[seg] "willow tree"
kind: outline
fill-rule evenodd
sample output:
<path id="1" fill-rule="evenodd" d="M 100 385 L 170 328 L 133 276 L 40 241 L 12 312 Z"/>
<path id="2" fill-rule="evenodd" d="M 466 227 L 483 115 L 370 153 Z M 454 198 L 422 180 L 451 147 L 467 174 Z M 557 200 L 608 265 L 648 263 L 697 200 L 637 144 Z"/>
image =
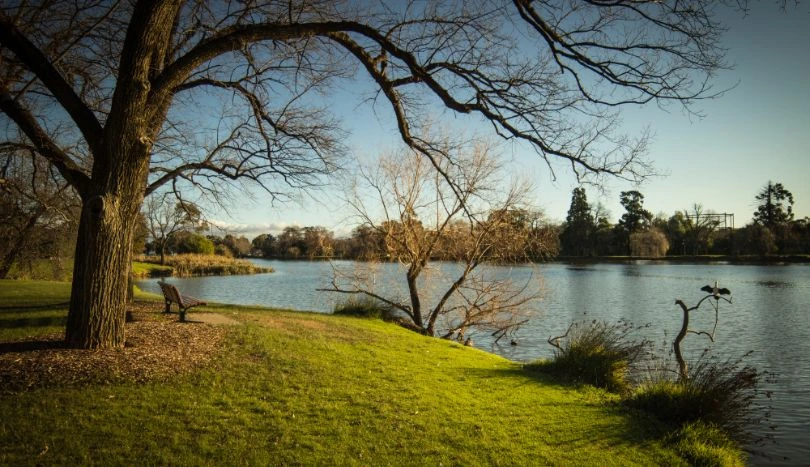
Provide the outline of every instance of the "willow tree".
<path id="1" fill-rule="evenodd" d="M 20 129 L 25 136 L 21 141 L 59 170 L 81 197 L 82 209 L 66 338 L 75 347 L 111 347 L 124 345 L 124 307 L 134 220 L 145 196 L 157 190 L 196 188 L 217 197 L 225 181 L 249 181 L 265 189 L 270 196 L 283 196 L 287 189 L 311 186 L 331 171 L 343 136 L 328 107 L 334 83 L 350 80 L 344 89 L 374 88 L 387 109 L 405 143 L 436 164 L 446 156 L 419 128 L 425 115 L 442 108 L 451 113 L 472 115 L 471 122 L 487 122 L 498 135 L 523 142 L 551 165 L 556 160 L 566 161 L 577 175 L 612 174 L 633 179 L 645 176 L 645 135 L 630 137 L 620 132 L 617 110 L 623 105 L 671 101 L 686 104 L 713 94 L 708 81 L 722 64 L 721 27 L 713 13 L 717 2 L 614 1 L 573 3 L 524 0 L 345 2 L 329 0 L 261 0 L 248 2 L 44 0 L 40 2 L 6 1 L 0 11 L 0 103 L 6 129 Z M 216 119 L 209 132 L 197 134 L 201 114 Z"/>

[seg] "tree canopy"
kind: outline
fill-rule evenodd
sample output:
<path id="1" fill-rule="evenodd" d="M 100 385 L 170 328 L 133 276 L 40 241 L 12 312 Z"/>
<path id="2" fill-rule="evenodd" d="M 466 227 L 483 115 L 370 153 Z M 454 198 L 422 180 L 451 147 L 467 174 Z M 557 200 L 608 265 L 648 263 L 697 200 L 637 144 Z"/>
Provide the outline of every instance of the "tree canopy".
<path id="1" fill-rule="evenodd" d="M 41 2 L 4 2 L 0 14 L 0 104 L 7 145 L 28 149 L 51 164 L 81 197 L 82 204 L 66 338 L 69 345 L 81 347 L 122 346 L 126 288 L 134 227 L 144 197 L 158 190 L 181 191 L 191 189 L 220 201 L 228 184 L 252 183 L 271 197 L 284 198 L 299 188 L 317 185 L 339 165 L 345 133 L 329 108 L 329 96 L 340 82 L 366 82 L 375 92 L 370 98 L 385 104 L 403 142 L 441 169 L 441 160 L 450 157 L 423 128 L 424 120 L 438 109 L 488 123 L 499 136 L 525 143 L 552 166 L 553 160 L 565 161 L 578 176 L 608 174 L 638 180 L 650 170 L 644 157 L 648 135 L 629 136 L 621 133 L 618 110 L 622 105 L 675 102 L 687 105 L 714 94 L 709 79 L 723 64 L 722 28 L 715 13 L 717 2 L 691 2 L 686 9 L 679 2 L 631 1 L 567 3 L 521 0 L 506 3 L 486 0 L 365 2 L 309 0 L 243 2 L 46 0 Z"/>

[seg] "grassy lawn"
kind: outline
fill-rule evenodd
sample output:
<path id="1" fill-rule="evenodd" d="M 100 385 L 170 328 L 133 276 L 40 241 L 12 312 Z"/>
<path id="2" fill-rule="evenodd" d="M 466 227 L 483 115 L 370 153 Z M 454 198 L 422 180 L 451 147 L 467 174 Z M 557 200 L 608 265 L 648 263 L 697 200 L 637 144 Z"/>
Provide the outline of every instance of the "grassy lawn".
<path id="1" fill-rule="evenodd" d="M 526 373 L 518 364 L 472 348 L 422 336 L 378 320 L 224 306 L 205 308 L 240 320 L 244 325 L 229 326 L 225 347 L 206 368 L 167 381 L 146 383 L 91 384 L 79 387 L 49 387 L 20 392 L 0 391 L 0 465 L 67 464 L 227 464 L 290 465 L 640 465 L 684 463 L 664 440 L 665 432 L 656 422 L 636 417 L 616 403 L 617 397 L 589 387 L 574 388 Z M 42 300 L 35 284 L 0 283 L 0 343 L 14 337 L 19 328 L 30 334 L 49 332 L 52 323 L 6 320 L 6 315 L 26 316 L 34 310 L 9 311 L 11 304 L 35 304 Z M 46 299 L 60 296 L 55 290 Z"/>
<path id="2" fill-rule="evenodd" d="M 18 280 L 0 280 L 0 342 L 45 334 L 63 332 L 66 320 L 70 290 L 70 283 L 64 282 Z"/>

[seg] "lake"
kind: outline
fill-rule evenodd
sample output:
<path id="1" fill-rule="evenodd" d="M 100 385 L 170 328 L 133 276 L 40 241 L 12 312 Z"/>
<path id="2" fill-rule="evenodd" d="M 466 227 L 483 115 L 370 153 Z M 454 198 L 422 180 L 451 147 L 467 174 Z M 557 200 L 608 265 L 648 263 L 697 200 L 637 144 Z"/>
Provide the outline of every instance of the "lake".
<path id="1" fill-rule="evenodd" d="M 666 355 L 681 325 L 682 313 L 674 300 L 681 299 L 690 307 L 706 294 L 699 288 L 716 282 L 732 291 L 733 303 L 719 302 L 719 319 L 714 343 L 704 336 L 688 335 L 681 345 L 692 357 L 707 347 L 720 358 L 737 358 L 752 350 L 745 363 L 775 375 L 775 381 L 763 381 L 762 388 L 773 392 L 772 399 L 758 402 L 772 406 L 770 423 L 777 428 L 757 427 L 755 433 L 772 433 L 775 441 L 756 448 L 769 457 L 752 456 L 752 463 L 810 463 L 810 264 L 762 265 L 700 264 L 694 265 L 638 261 L 624 264 L 594 264 L 578 265 L 554 263 L 531 266 L 489 267 L 488 273 L 511 277 L 517 281 L 529 279 L 542 295 L 528 323 L 515 334 L 516 346 L 509 345 L 509 341 L 494 344 L 484 336 L 473 337 L 476 346 L 518 362 L 551 357 L 553 348 L 546 342 L 549 337 L 563 334 L 571 322 L 598 319 L 614 322 L 622 318 L 639 326 L 649 324 L 639 332 L 656 343 L 660 354 Z M 252 276 L 230 276 L 169 279 L 184 293 L 213 302 L 267 306 L 330 313 L 336 303 L 346 299 L 345 295 L 315 291 L 328 285 L 334 267 L 344 270 L 363 269 L 367 264 L 348 261 L 324 262 L 253 260 L 259 265 L 273 267 L 277 272 Z M 378 287 L 392 293 L 404 293 L 404 278 L 398 264 L 375 265 L 371 278 Z M 711 331 L 716 313 L 707 302 L 690 316 L 690 328 Z M 436 290 L 445 280 L 443 273 L 458 267 L 451 263 L 435 263 L 425 282 Z M 138 281 L 138 286 L 150 292 L 161 293 L 155 279 Z"/>

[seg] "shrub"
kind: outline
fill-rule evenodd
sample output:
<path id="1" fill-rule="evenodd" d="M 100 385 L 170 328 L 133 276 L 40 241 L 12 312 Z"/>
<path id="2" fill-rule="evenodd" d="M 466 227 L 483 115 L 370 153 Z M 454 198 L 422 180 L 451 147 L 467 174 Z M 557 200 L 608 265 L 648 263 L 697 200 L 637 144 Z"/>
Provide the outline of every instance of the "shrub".
<path id="1" fill-rule="evenodd" d="M 624 322 L 613 324 L 597 321 L 587 323 L 575 323 L 571 325 L 565 335 L 548 340 L 556 349 L 553 359 L 536 362 L 526 365 L 526 369 L 551 374 L 564 380 L 579 384 L 588 384 L 616 392 L 626 392 L 629 387 L 628 377 L 631 367 L 643 356 L 645 348 L 649 347 L 650 341 L 642 339 L 639 343 L 630 339 L 629 333 L 635 329 L 631 324 Z"/>
<path id="2" fill-rule="evenodd" d="M 340 303 L 336 305 L 333 311 L 335 315 L 351 316 L 373 318 L 389 320 L 393 319 L 394 313 L 390 306 L 378 300 L 368 297 L 352 298 L 345 302 Z"/>
<path id="3" fill-rule="evenodd" d="M 663 422 L 684 426 L 699 421 L 721 429 L 735 440 L 743 442 L 748 440 L 748 428 L 753 423 L 759 422 L 752 409 L 752 405 L 758 393 L 757 387 L 760 375 L 755 368 L 741 365 L 741 360 L 718 362 L 704 355 L 690 370 L 690 376 L 687 380 L 674 381 L 659 377 L 639 386 L 632 396 L 625 401 L 627 405 L 651 413 Z"/>

